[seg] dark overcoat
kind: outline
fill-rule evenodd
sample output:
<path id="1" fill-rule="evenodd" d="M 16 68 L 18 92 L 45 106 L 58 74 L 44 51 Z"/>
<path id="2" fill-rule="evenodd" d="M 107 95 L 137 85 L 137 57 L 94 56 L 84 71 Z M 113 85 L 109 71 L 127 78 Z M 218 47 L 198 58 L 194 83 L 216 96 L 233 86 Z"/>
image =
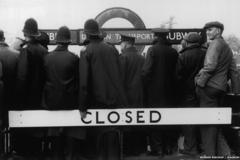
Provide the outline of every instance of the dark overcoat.
<path id="1" fill-rule="evenodd" d="M 3 115 L 3 92 L 4 86 L 2 78 L 3 77 L 3 73 L 2 70 L 3 72 L 2 63 L 0 60 L 0 131 L 2 129 Z"/>
<path id="2" fill-rule="evenodd" d="M 17 68 L 17 85 L 18 109 L 37 109 L 41 108 L 42 104 L 42 99 L 43 87 L 45 82 L 44 65 L 44 58 L 46 54 L 47 56 L 48 51 L 36 41 L 32 40 L 32 41 L 28 43 L 25 47 L 20 50 L 20 53 Z"/>
<path id="3" fill-rule="evenodd" d="M 16 81 L 16 77 L 17 59 L 19 54 L 18 52 L 14 50 L 9 48 L 9 47 L 6 43 L 2 42 L 0 44 L 0 60 L 2 67 L 1 73 L 2 72 L 0 88 L 1 88 L 1 102 L 0 106 L 1 106 L 3 120 L 4 126 L 6 126 L 8 121 L 7 114 L 8 116 L 8 110 L 13 109 L 16 104 L 16 92 L 15 94 L 16 88 L 15 89 Z M 4 76 L 3 74 L 4 72 Z"/>
<path id="4" fill-rule="evenodd" d="M 123 78 L 124 86 L 126 93 L 126 94 L 128 101 L 128 105 L 131 107 L 142 107 L 143 103 L 143 88 L 141 76 L 141 73 L 144 62 L 144 57 L 138 53 L 135 47 L 131 47 L 124 50 L 123 51 L 120 57 L 120 62 L 121 60 Z"/>
<path id="5" fill-rule="evenodd" d="M 79 60 L 78 56 L 73 53 L 69 51 L 68 52 L 67 46 L 58 46 L 56 49 L 45 57 L 45 62 L 44 64 L 46 76 L 46 82 L 44 88 L 44 102 L 48 108 L 49 109 L 76 109 L 78 105 L 78 88 L 79 66 Z"/>
<path id="6" fill-rule="evenodd" d="M 175 49 L 171 48 L 169 44 L 164 40 L 159 39 L 159 40 L 155 42 L 155 44 L 148 49 L 148 51 L 146 59 L 143 67 L 142 76 L 144 82 L 144 86 L 146 91 L 145 99 L 146 97 L 146 104 L 150 107 L 164 107 L 173 106 L 175 103 L 176 94 L 175 96 L 176 88 L 176 66 L 178 55 L 178 54 Z"/>
<path id="7" fill-rule="evenodd" d="M 2 64 L 2 72 L 4 72 L 4 77 L 3 75 L 2 79 L 4 83 L 4 100 L 3 104 L 6 108 L 7 110 L 11 108 L 8 107 L 12 107 L 15 106 L 16 98 L 15 90 L 16 90 L 15 86 L 16 84 L 16 80 L 17 62 L 19 53 L 18 52 L 14 50 L 9 48 L 9 47 L 6 43 L 2 42 L 1 44 L 0 42 L 0 60 Z"/>
<path id="8" fill-rule="evenodd" d="M 121 72 L 118 51 L 112 46 L 106 43 L 99 39 L 91 40 L 89 44 L 87 45 L 85 53 L 81 55 L 80 60 L 80 93 L 79 91 L 80 97 L 80 110 L 84 111 L 89 108 L 113 108 L 120 107 L 127 104 L 127 99 L 126 99 L 121 76 Z"/>
<path id="9" fill-rule="evenodd" d="M 190 46 L 181 51 L 181 54 L 178 59 L 177 67 L 177 71 L 178 83 L 180 87 L 179 89 L 182 90 L 179 92 L 182 99 L 182 101 L 184 105 L 192 105 L 197 104 L 196 100 L 195 87 L 196 86 L 194 80 L 195 76 L 197 75 L 199 71 L 203 66 L 205 56 L 206 52 L 205 51 L 201 49 L 200 45 L 196 44 L 191 46 Z M 188 104 L 185 103 L 187 102 Z"/>

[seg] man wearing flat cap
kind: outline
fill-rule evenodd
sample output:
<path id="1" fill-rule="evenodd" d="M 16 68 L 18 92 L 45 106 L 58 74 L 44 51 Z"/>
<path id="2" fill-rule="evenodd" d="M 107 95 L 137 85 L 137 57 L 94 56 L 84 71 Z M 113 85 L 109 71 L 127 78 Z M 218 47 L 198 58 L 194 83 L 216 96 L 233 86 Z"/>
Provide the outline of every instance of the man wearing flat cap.
<path id="1" fill-rule="evenodd" d="M 147 56 L 143 68 L 142 73 L 142 77 L 144 82 L 144 86 L 146 91 L 146 105 L 150 107 L 160 108 L 163 107 L 173 107 L 175 104 L 175 96 L 176 74 L 175 76 L 176 70 L 176 66 L 178 55 L 177 51 L 171 48 L 170 44 L 167 39 L 167 36 L 170 30 L 158 28 L 153 30 L 155 41 L 154 39 L 153 45 L 149 48 L 147 52 Z M 160 127 L 154 127 L 154 131 L 149 134 L 151 134 L 150 138 L 152 143 L 151 144 L 152 154 L 161 156 L 165 150 L 163 144 L 163 140 L 165 141 L 166 137 L 163 138 L 162 135 L 163 131 L 158 129 Z M 164 143 L 169 145 L 170 147 L 171 143 Z M 171 141 L 175 141 L 172 138 Z"/>
<path id="2" fill-rule="evenodd" d="M 196 75 L 203 66 L 203 64 L 205 56 L 205 51 L 202 50 L 200 45 L 201 37 L 198 33 L 194 32 L 189 32 L 183 39 L 184 49 L 182 50 L 178 60 L 177 69 L 178 85 L 181 92 L 179 95 L 181 100 L 180 105 L 186 107 L 197 107 L 199 106 L 195 91 L 195 86 L 194 79 Z M 197 147 L 197 143 L 196 130 L 194 126 L 184 126 L 183 128 L 184 140 L 184 150 L 181 150 L 181 153 L 191 155 L 197 154 L 198 152 Z"/>
<path id="3" fill-rule="evenodd" d="M 128 100 L 128 107 L 137 108 L 139 108 L 143 106 L 143 87 L 141 77 L 141 73 L 144 62 L 144 57 L 138 53 L 137 49 L 134 45 L 135 41 L 135 37 L 134 37 L 127 35 L 122 34 L 121 37 L 121 45 L 120 43 L 122 53 L 120 57 L 120 62 L 121 62 L 123 78 L 124 88 L 126 92 L 126 96 Z M 142 141 L 138 141 L 140 139 L 146 140 L 146 138 L 142 133 L 139 128 L 140 127 L 135 127 L 128 130 L 131 131 L 124 134 L 124 145 L 127 152 L 127 154 L 139 154 L 143 152 L 144 152 L 146 144 L 145 146 Z"/>
<path id="4" fill-rule="evenodd" d="M 223 24 L 219 22 L 209 22 L 204 26 L 208 39 L 211 41 L 207 50 L 203 68 L 201 69 L 195 79 L 197 95 L 199 99 L 200 103 L 200 107 L 217 107 L 221 106 L 221 100 L 225 94 L 227 90 L 227 83 L 228 79 L 231 79 L 232 85 L 232 89 L 234 93 L 237 93 L 237 81 L 238 75 L 235 62 L 232 51 L 228 44 L 225 41 L 222 36 L 222 31 L 223 33 L 224 28 Z M 201 128 L 202 145 L 204 154 L 211 156 L 219 155 L 224 156 L 230 154 L 230 150 L 228 146 L 224 137 L 221 132 L 220 127 L 214 126 L 205 126 Z"/>

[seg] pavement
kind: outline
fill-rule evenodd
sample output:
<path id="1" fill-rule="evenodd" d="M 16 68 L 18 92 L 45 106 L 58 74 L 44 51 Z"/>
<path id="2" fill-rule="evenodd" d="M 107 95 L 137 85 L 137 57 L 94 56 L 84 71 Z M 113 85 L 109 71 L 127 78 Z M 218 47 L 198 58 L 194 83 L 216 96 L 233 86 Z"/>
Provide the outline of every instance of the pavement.
<path id="1" fill-rule="evenodd" d="M 189 156 L 178 154 L 174 154 L 176 155 L 171 155 L 162 157 L 152 156 L 136 156 L 126 157 L 122 160 L 200 160 L 200 158 L 198 157 Z"/>
<path id="2" fill-rule="evenodd" d="M 161 157 L 153 156 L 140 155 L 142 156 L 128 156 L 123 158 L 123 160 L 201 160 L 200 158 L 187 156 L 183 155 L 173 155 Z M 8 156 L 10 157 L 1 158 L 0 156 L 0 160 L 39 160 L 39 158 L 33 157 L 29 158 L 31 157 L 26 158 L 18 156 Z M 81 158 L 78 160 L 94 160 L 96 159 Z M 51 158 L 45 158 L 42 160 L 51 160 Z"/>

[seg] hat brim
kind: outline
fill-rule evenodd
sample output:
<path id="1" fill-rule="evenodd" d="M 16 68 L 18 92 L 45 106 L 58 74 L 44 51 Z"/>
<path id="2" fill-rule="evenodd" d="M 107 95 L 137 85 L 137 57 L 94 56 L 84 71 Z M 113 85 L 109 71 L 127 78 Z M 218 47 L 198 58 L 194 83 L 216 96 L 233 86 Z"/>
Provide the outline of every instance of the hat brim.
<path id="1" fill-rule="evenodd" d="M 68 40 L 64 41 L 56 41 L 56 43 L 58 43 L 69 44 L 73 42 L 71 40 Z"/>
<path id="2" fill-rule="evenodd" d="M 205 27 L 202 29 L 206 30 L 210 28 L 215 27 L 221 29 L 222 30 L 224 29 L 220 26 L 216 25 L 211 25 L 207 26 L 203 26 Z"/>
<path id="3" fill-rule="evenodd" d="M 84 31 L 84 33 L 89 35 L 96 36 L 101 36 L 102 35 L 101 32 L 97 32 L 93 33 L 95 32 Z"/>
<path id="4" fill-rule="evenodd" d="M 23 31 L 24 35 L 28 36 L 37 37 L 41 36 L 41 33 L 39 31 L 36 33 L 32 33 L 26 32 L 24 29 Z"/>

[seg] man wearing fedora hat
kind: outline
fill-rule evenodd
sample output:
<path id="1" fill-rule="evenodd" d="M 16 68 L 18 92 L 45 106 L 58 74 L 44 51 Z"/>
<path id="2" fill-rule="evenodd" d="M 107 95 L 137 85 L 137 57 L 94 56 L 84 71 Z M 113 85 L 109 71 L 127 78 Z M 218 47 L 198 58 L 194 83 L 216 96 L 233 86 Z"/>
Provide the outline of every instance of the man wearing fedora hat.
<path id="1" fill-rule="evenodd" d="M 170 44 L 167 39 L 167 34 L 168 36 L 169 30 L 167 29 L 158 28 L 151 31 L 154 33 L 154 40 L 153 45 L 149 48 L 147 52 L 147 56 L 143 68 L 142 73 L 142 77 L 144 82 L 144 86 L 146 91 L 146 105 L 150 107 L 154 107 L 158 108 L 165 107 L 173 107 L 175 104 L 175 99 L 176 77 L 175 75 L 176 71 L 176 66 L 178 55 L 177 51 L 171 48 Z M 172 142 L 176 140 L 172 136 L 167 141 L 167 137 L 171 136 L 164 136 L 164 131 L 159 127 L 153 127 L 150 134 L 151 154 L 156 155 L 163 156 L 164 152 L 169 153 L 172 147 Z M 169 135 L 173 132 L 168 131 Z M 166 143 L 164 142 L 169 141 Z"/>
<path id="2" fill-rule="evenodd" d="M 123 86 L 120 70 L 119 54 L 117 50 L 112 46 L 104 42 L 101 33 L 98 23 L 94 19 L 90 19 L 85 22 L 84 27 L 84 31 L 90 43 L 86 47 L 85 55 L 84 53 L 80 59 L 80 89 L 79 93 L 80 101 L 79 107 L 81 115 L 84 118 L 86 115 L 86 110 L 92 108 L 98 109 L 101 108 L 119 108 L 127 104 L 127 100 L 125 96 L 125 92 Z M 96 129 L 97 139 L 97 144 L 98 160 L 120 160 L 119 131 L 116 127 L 105 127 Z"/>
<path id="3" fill-rule="evenodd" d="M 224 29 L 224 25 L 221 23 L 216 21 L 214 22 L 210 22 L 205 24 L 204 28 L 206 32 L 208 39 L 211 41 L 207 50 L 203 68 L 201 69 L 195 79 L 195 82 L 197 86 L 197 93 L 200 103 L 200 107 L 217 107 L 221 106 L 221 101 L 223 97 L 227 90 L 227 82 L 230 77 L 231 80 L 233 89 L 232 89 L 234 93 L 237 93 L 237 82 L 238 74 L 235 61 L 233 55 L 232 51 L 229 46 L 222 37 L 222 33 Z M 201 129 L 202 145 L 204 154 L 210 156 L 220 155 L 221 156 L 225 156 L 230 154 L 230 150 L 222 133 L 220 127 L 214 126 L 202 126 Z"/>
<path id="4" fill-rule="evenodd" d="M 18 60 L 17 69 L 17 81 L 16 85 L 17 95 L 17 107 L 16 109 L 20 110 L 31 109 L 29 110 L 38 109 L 42 109 L 42 96 L 44 83 L 45 79 L 44 70 L 44 57 L 48 53 L 46 49 L 41 45 L 39 43 L 36 38 L 41 35 L 38 29 L 38 25 L 35 19 L 30 18 L 25 21 L 23 31 L 25 39 L 25 44 L 23 48 L 20 48 L 20 52 Z M 16 151 L 26 155 L 33 154 L 40 154 L 41 148 L 41 142 L 39 138 L 35 138 L 37 134 L 43 134 L 42 130 L 29 129 L 22 131 L 19 128 L 16 133 L 16 143 L 15 147 Z M 22 144 L 25 144 L 23 148 Z"/>
<path id="5" fill-rule="evenodd" d="M 198 100 L 196 96 L 194 79 L 196 75 L 202 67 L 205 56 L 205 51 L 202 50 L 200 45 L 201 37 L 198 33 L 194 32 L 191 32 L 184 36 L 183 41 L 184 49 L 182 50 L 178 60 L 177 69 L 178 84 L 180 93 L 179 95 L 181 100 L 180 105 L 186 107 L 198 107 L 199 105 Z M 180 150 L 182 154 L 195 155 L 198 153 L 197 138 L 196 134 L 197 136 L 196 130 L 194 126 L 183 126 L 184 142 L 184 150 Z"/>

